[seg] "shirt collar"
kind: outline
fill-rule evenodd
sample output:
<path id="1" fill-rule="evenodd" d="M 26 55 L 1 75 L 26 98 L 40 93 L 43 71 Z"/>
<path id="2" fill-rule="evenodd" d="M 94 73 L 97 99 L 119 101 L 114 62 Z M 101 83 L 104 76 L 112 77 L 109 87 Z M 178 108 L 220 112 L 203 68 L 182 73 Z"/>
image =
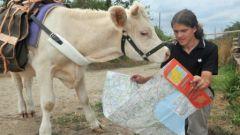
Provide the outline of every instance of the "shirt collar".
<path id="1" fill-rule="evenodd" d="M 204 39 L 203 39 L 201 40 L 200 40 L 197 46 L 197 48 L 205 48 L 206 44 Z"/>
<path id="2" fill-rule="evenodd" d="M 202 41 L 201 39 L 196 47 L 197 48 L 205 48 L 206 44 L 204 39 L 202 39 Z M 180 47 L 183 47 L 176 41 L 174 44 Z"/>

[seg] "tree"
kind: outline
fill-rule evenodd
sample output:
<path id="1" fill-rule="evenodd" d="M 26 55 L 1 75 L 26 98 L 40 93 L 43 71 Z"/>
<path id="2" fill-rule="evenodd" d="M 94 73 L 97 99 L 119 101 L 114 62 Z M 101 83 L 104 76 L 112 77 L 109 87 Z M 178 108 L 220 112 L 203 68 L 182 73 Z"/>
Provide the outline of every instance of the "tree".
<path id="1" fill-rule="evenodd" d="M 86 9 L 86 8 L 95 9 L 107 10 L 109 5 L 107 5 L 105 1 L 99 0 L 74 0 L 72 4 L 72 7 L 74 7 Z M 110 1 L 111 3 L 111 0 Z"/>
<path id="2" fill-rule="evenodd" d="M 227 26 L 229 27 L 224 30 L 225 31 L 231 31 L 236 30 L 240 30 L 240 22 L 238 21 L 234 23 L 233 22 L 232 26 Z"/>
<path id="3" fill-rule="evenodd" d="M 116 0 L 114 3 L 114 5 L 120 5 L 126 8 L 127 8 L 132 5 L 134 1 L 137 1 L 135 0 L 127 0 L 129 1 Z"/>
<path id="4" fill-rule="evenodd" d="M 106 0 L 106 7 L 109 8 L 112 4 L 111 0 Z"/>
<path id="5" fill-rule="evenodd" d="M 240 30 L 240 22 L 238 21 L 234 22 L 231 26 L 229 26 L 225 29 L 223 30 L 225 31 L 229 31 Z M 240 33 L 230 33 L 228 34 L 224 34 L 224 35 L 219 37 L 219 38 L 230 37 L 238 37 L 238 34 L 240 34 Z"/>
<path id="6" fill-rule="evenodd" d="M 164 34 L 164 32 L 157 26 L 153 27 L 155 28 L 155 31 L 159 38 L 163 41 L 167 41 L 171 39 L 172 38 Z"/>

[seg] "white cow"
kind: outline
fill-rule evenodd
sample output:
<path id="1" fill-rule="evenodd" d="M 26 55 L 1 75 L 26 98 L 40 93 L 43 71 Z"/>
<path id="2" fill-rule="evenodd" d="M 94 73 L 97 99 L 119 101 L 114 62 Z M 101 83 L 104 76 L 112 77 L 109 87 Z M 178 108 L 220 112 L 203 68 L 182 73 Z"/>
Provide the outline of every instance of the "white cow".
<path id="1" fill-rule="evenodd" d="M 77 9 L 70 9 L 63 7 L 57 7 L 50 12 L 44 22 L 45 25 L 54 32 L 59 34 L 67 40 L 91 62 L 105 62 L 119 57 L 123 55 L 121 48 L 121 39 L 123 31 L 130 36 L 141 51 L 145 53 L 151 50 L 162 42 L 157 36 L 154 29 L 151 25 L 143 7 L 136 2 L 129 10 L 119 6 L 113 6 L 107 11 L 101 11 Z M 13 78 L 16 83 L 19 96 L 19 111 L 24 117 L 28 113 L 34 114 L 34 106 L 31 93 L 32 78 L 36 75 L 40 90 L 40 99 L 42 114 L 42 120 L 39 132 L 40 135 L 50 135 L 51 133 L 50 112 L 54 109 L 55 99 L 53 88 L 53 77 L 60 79 L 69 89 L 75 89 L 80 102 L 82 106 L 87 120 L 90 124 L 91 128 L 95 129 L 99 129 L 100 125 L 93 111 L 90 106 L 88 97 L 84 83 L 84 74 L 86 66 L 78 65 L 67 58 L 55 48 L 48 43 L 48 35 L 41 31 L 40 39 L 38 43 L 38 48 L 33 48 L 29 47 L 29 63 L 27 66 L 25 71 L 18 73 L 11 73 Z M 163 47 L 147 58 L 151 61 L 160 63 L 164 61 L 169 51 L 166 47 Z M 128 57 L 134 60 L 144 60 L 132 47 L 129 42 L 126 42 L 125 52 Z M 26 105 L 22 91 L 23 87 L 26 87 L 28 97 L 30 105 Z"/>

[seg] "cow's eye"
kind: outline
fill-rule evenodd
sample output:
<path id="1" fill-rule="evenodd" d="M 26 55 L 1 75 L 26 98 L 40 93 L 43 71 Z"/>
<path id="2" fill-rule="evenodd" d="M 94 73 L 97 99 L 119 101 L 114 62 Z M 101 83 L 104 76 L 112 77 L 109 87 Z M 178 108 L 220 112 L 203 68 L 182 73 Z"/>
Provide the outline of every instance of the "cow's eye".
<path id="1" fill-rule="evenodd" d="M 139 33 L 143 36 L 147 36 L 148 34 L 148 32 L 147 31 L 143 31 Z"/>

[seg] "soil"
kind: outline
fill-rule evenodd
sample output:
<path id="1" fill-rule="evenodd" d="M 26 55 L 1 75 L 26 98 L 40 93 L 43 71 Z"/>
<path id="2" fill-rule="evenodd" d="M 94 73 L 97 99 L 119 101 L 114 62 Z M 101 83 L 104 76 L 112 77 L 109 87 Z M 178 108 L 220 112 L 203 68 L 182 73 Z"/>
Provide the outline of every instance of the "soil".
<path id="1" fill-rule="evenodd" d="M 18 114 L 17 103 L 18 103 L 17 96 L 17 92 L 15 88 L 15 84 L 11 80 L 10 75 L 3 76 L 2 74 L 0 77 L 0 84 L 1 88 L 0 93 L 0 135 L 37 135 L 38 131 L 41 121 L 41 114 L 38 85 L 35 79 L 33 85 L 33 96 L 36 108 L 35 109 L 36 113 L 34 117 L 23 118 Z M 78 103 L 77 97 L 74 90 L 70 90 L 65 87 L 59 80 L 55 79 L 54 82 L 54 90 L 56 98 L 56 103 L 53 111 L 51 119 L 53 135 L 95 135 L 99 134 L 92 131 L 89 126 L 84 117 L 81 107 Z M 105 78 L 106 73 L 109 69 L 99 70 L 87 70 L 85 82 L 86 82 L 86 88 L 88 92 L 91 105 L 94 109 L 99 120 L 102 123 L 104 131 L 100 135 L 134 135 L 134 133 L 127 129 L 114 124 L 109 121 L 103 116 L 101 108 L 101 100 L 102 90 Z M 240 131 L 235 130 L 234 126 L 229 126 L 230 122 L 224 119 L 224 110 L 228 103 L 221 97 L 222 93 L 217 92 L 216 99 L 213 104 L 217 106 L 213 108 L 212 113 L 210 119 L 210 124 L 209 124 L 212 129 L 212 135 L 216 131 L 214 130 L 220 127 L 223 131 L 238 132 L 235 134 L 240 134 Z M 131 75 L 135 74 L 150 75 L 156 73 L 159 69 L 159 65 L 153 64 L 144 65 L 128 68 L 122 68 L 110 69 L 113 71 L 119 72 Z M 225 129 L 224 125 L 227 125 Z"/>

